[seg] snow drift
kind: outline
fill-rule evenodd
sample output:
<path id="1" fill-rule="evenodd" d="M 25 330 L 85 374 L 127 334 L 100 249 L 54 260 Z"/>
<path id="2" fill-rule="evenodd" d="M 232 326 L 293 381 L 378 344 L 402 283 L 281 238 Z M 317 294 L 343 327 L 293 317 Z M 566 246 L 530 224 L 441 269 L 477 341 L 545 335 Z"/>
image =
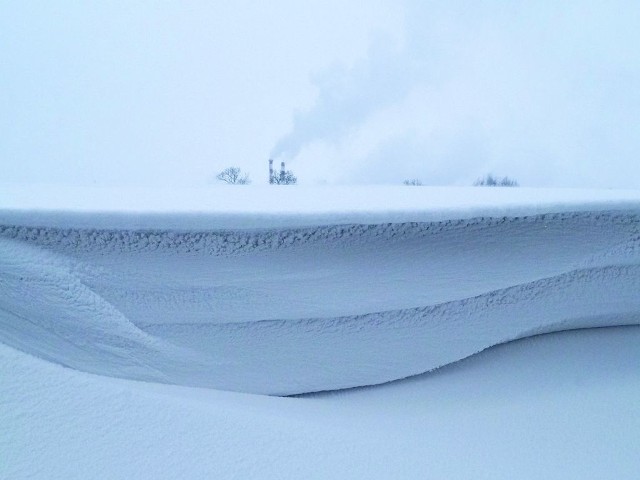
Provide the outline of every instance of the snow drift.
<path id="1" fill-rule="evenodd" d="M 377 384 L 422 373 L 472 355 L 493 345 L 536 334 L 579 328 L 639 324 L 640 316 L 640 201 L 630 194 L 600 193 L 600 200 L 587 202 L 561 191 L 543 203 L 512 197 L 523 193 L 501 193 L 453 208 L 428 207 L 430 189 L 369 190 L 369 199 L 387 195 L 389 210 L 379 201 L 367 209 L 353 199 L 339 210 L 320 211 L 303 206 L 281 213 L 275 206 L 254 213 L 247 205 L 265 205 L 266 191 L 250 190 L 244 201 L 236 204 L 237 219 L 213 208 L 204 212 L 185 211 L 172 214 L 82 211 L 59 204 L 51 211 L 36 205 L 0 210 L 0 341 L 9 346 L 73 369 L 115 377 L 255 393 L 286 395 Z M 406 190 L 418 206 L 407 207 Z M 459 190 L 467 197 L 483 189 Z"/>

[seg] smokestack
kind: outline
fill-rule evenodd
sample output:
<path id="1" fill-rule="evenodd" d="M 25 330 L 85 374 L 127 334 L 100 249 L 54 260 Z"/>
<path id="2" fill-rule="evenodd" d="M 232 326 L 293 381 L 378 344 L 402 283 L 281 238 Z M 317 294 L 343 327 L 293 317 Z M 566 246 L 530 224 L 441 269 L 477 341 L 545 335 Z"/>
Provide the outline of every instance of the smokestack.
<path id="1" fill-rule="evenodd" d="M 274 180 L 273 161 L 273 159 L 269 159 L 269 183 L 272 184 L 273 184 Z"/>
<path id="2" fill-rule="evenodd" d="M 281 163 L 280 180 L 283 183 L 285 179 L 285 163 L 283 160 Z"/>

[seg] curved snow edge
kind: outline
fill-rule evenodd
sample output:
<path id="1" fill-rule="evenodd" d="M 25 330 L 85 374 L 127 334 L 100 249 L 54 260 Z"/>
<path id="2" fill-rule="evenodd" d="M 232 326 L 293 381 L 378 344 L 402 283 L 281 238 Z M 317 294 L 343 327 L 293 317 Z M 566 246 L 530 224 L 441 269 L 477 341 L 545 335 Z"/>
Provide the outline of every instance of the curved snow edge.
<path id="1" fill-rule="evenodd" d="M 0 225 L 8 226 L 130 230 L 153 229 L 186 231 L 190 230 L 292 228 L 353 224 L 422 223 L 463 220 L 479 218 L 522 217 L 550 214 L 595 212 L 640 214 L 640 201 L 614 201 L 513 203 L 448 207 L 426 206 L 422 208 L 409 207 L 395 208 L 391 205 L 386 208 L 363 208 L 353 210 L 299 211 L 209 211 L 161 212 L 137 211 L 82 211 L 47 209 L 0 209 Z"/>
<path id="2" fill-rule="evenodd" d="M 216 384 L 215 388 L 280 395 L 288 395 L 379 384 L 424 373 L 470 356 L 494 345 L 529 336 L 563 330 L 640 324 L 640 265 L 623 265 L 578 270 L 549 278 L 486 293 L 478 296 L 431 306 L 334 318 L 280 320 L 227 324 L 180 324 L 139 326 L 153 335 L 206 352 L 224 351 L 229 362 L 224 380 Z"/>

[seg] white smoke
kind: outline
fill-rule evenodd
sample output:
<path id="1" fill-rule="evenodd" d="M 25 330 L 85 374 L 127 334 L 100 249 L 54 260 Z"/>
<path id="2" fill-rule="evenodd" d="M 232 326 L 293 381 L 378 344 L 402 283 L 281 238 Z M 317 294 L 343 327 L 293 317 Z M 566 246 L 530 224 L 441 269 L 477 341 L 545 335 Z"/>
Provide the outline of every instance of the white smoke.
<path id="1" fill-rule="evenodd" d="M 345 170 L 352 180 L 397 183 L 404 177 L 422 177 L 426 183 L 470 183 L 476 176 L 489 172 L 517 177 L 524 185 L 634 186 L 640 177 L 640 122 L 636 121 L 640 105 L 640 59 L 636 51 L 640 38 L 634 22 L 640 17 L 640 3 L 631 1 L 505 2 L 495 0 L 481 1 L 427 2 L 413 0 L 405 1 L 406 22 L 403 42 L 397 45 L 387 38 L 376 38 L 364 59 L 351 68 L 333 67 L 312 79 L 319 92 L 316 104 L 308 111 L 295 113 L 292 130 L 277 142 L 271 155 L 292 160 L 304 152 L 305 159 L 329 152 L 336 164 L 341 162 L 350 165 L 329 180 L 344 180 Z"/>
<path id="2" fill-rule="evenodd" d="M 366 57 L 351 68 L 347 68 L 337 65 L 312 77 L 312 81 L 319 93 L 315 106 L 311 110 L 294 113 L 293 130 L 279 140 L 271 152 L 272 157 L 294 158 L 305 145 L 318 140 L 334 142 L 341 138 L 379 109 L 402 100 L 418 77 L 419 73 L 406 55 L 401 54 L 390 38 L 379 36 L 372 43 Z"/>

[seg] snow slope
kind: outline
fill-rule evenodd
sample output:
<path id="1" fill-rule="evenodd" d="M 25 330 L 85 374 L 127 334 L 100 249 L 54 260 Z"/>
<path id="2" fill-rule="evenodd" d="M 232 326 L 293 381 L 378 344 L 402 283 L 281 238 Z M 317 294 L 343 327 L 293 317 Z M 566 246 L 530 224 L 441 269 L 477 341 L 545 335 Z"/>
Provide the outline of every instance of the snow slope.
<path id="1" fill-rule="evenodd" d="M 640 427 L 640 326 L 575 331 L 530 338 L 501 346 L 432 373 L 381 386 L 299 398 L 281 398 L 113 379 L 61 368 L 0 344 L 0 478 L 7 479 L 210 479 L 417 479 L 598 479 L 637 480 L 640 463 L 638 438 Z"/>
<path id="2" fill-rule="evenodd" d="M 546 204 L 533 204 L 533 191 L 522 193 L 517 189 L 456 189 L 449 191 L 405 188 L 364 190 L 344 205 L 344 211 L 362 220 L 376 217 L 380 223 L 340 223 L 343 214 L 335 208 L 324 213 L 310 207 L 319 191 L 289 190 L 302 205 L 298 211 L 279 213 L 275 206 L 253 214 L 252 205 L 270 205 L 270 190 L 246 189 L 246 198 L 236 197 L 233 210 L 255 220 L 256 228 L 227 228 L 229 220 L 216 209 L 201 211 L 193 229 L 176 229 L 176 214 L 114 212 L 106 217 L 54 203 L 52 212 L 43 208 L 5 209 L 0 217 L 0 339 L 5 344 L 41 358 L 82 371 L 124 378 L 255 393 L 285 395 L 377 384 L 419 374 L 466 357 L 491 346 L 534 334 L 586 327 L 639 324 L 640 301 L 640 199 L 634 202 L 631 192 L 546 192 Z M 423 206 L 435 198 L 454 207 L 440 210 Z M 342 190 L 324 189 L 322 197 L 335 199 Z M 407 209 L 406 191 L 422 209 Z M 355 198 L 378 199 L 366 210 Z M 130 228 L 133 218 L 151 228 Z M 383 209 L 383 195 L 388 195 L 390 210 Z M 602 200 L 585 202 L 589 194 Z M 508 210 L 512 215 L 490 216 Z M 205 218 L 210 228 L 200 229 Z"/>
<path id="3" fill-rule="evenodd" d="M 225 188 L 194 192 L 157 192 L 9 187 L 0 197 L 0 479 L 168 478 L 536 478 L 637 479 L 640 473 L 640 221 L 640 192 L 503 189 L 359 188 L 294 189 Z M 301 394 L 285 398 L 255 394 Z"/>

